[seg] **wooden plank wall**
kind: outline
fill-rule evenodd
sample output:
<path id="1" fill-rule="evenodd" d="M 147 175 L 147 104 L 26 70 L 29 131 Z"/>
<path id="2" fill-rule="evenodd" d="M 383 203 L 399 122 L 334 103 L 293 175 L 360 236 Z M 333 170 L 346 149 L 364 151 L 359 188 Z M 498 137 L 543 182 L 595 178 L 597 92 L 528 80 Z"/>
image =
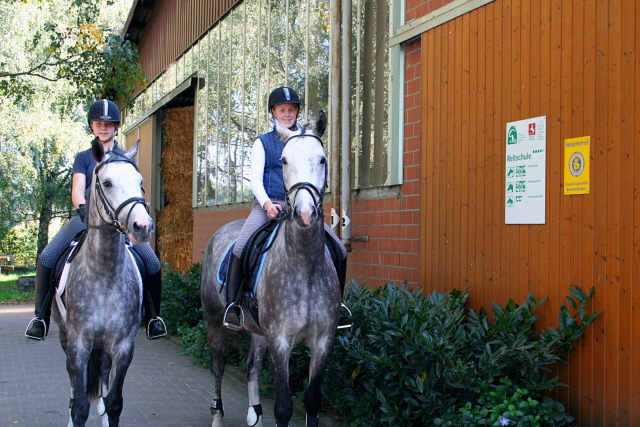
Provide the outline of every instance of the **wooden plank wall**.
<path id="1" fill-rule="evenodd" d="M 640 149 L 640 70 L 638 52 L 640 45 L 640 4 L 633 0 L 498 0 L 422 34 L 421 249 L 420 282 L 428 289 L 447 290 L 468 288 L 472 307 L 490 307 L 492 302 L 523 301 L 529 291 L 539 299 L 549 296 L 538 327 L 556 326 L 559 307 L 573 284 L 587 290 L 595 286 L 595 300 L 590 310 L 603 310 L 601 315 L 571 352 L 569 365 L 557 367 L 562 381 L 570 386 L 552 395 L 564 404 L 579 426 L 623 426 L 640 425 L 640 361 L 640 328 L 636 324 L 640 302 L 640 162 L 635 162 L 635 148 Z M 540 225 L 504 225 L 505 123 L 544 115 L 547 119 L 546 224 Z M 563 196 L 564 138 L 591 136 L 591 194 Z"/>
<path id="2" fill-rule="evenodd" d="M 147 25 L 147 31 L 139 45 L 140 56 L 138 61 L 142 66 L 149 81 L 153 81 L 175 61 L 190 48 L 192 44 L 218 21 L 223 16 L 231 10 L 238 0 L 221 0 L 217 1 L 205 0 L 165 0 L 156 4 L 151 21 Z"/>

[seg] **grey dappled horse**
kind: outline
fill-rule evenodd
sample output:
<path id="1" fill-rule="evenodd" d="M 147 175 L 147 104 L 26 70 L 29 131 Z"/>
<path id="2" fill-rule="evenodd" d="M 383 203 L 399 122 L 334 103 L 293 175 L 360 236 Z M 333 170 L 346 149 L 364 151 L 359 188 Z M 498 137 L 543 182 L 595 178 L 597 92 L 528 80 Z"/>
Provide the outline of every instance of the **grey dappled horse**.
<path id="1" fill-rule="evenodd" d="M 104 153 L 102 144 L 95 139 L 91 151 L 98 164 L 95 168 L 87 210 L 88 235 L 71 263 L 64 295 L 66 307 L 60 306 L 57 299 L 52 312 L 54 320 L 60 329 L 60 341 L 67 358 L 67 368 L 71 383 L 70 426 L 84 426 L 89 414 L 90 401 L 98 400 L 98 410 L 102 417 L 102 426 L 118 426 L 123 404 L 122 392 L 124 379 L 134 354 L 134 340 L 141 321 L 142 284 L 138 269 L 125 244 L 125 232 L 140 242 L 149 242 L 155 226 L 147 211 L 141 187 L 142 177 L 133 161 L 138 151 L 138 144 L 124 154 L 112 152 Z"/>
<path id="2" fill-rule="evenodd" d="M 268 349 L 274 377 L 276 395 L 274 412 L 277 426 L 287 426 L 292 416 L 293 406 L 289 388 L 289 360 L 293 346 L 299 343 L 310 348 L 312 354 L 309 371 L 309 384 L 304 396 L 308 427 L 317 426 L 323 375 L 332 355 L 341 301 L 341 294 L 337 274 L 325 246 L 322 202 L 326 183 L 326 156 L 320 139 L 326 127 L 326 116 L 321 112 L 313 130 L 292 131 L 276 122 L 276 128 L 281 138 L 286 142 L 282 155 L 284 183 L 287 190 L 286 216 L 270 249 L 258 284 L 257 299 L 259 310 L 259 324 L 264 336 L 252 332 L 251 347 L 247 362 L 249 405 L 247 423 L 252 426 L 262 426 L 259 386 L 259 381 L 264 355 Z M 202 299 L 205 319 L 208 323 L 208 341 L 212 354 L 211 369 L 214 379 L 212 410 L 214 427 L 223 426 L 222 416 L 221 383 L 224 370 L 223 339 L 228 330 L 222 326 L 224 313 L 227 302 L 217 278 L 218 267 L 228 247 L 237 237 L 245 221 L 236 221 L 222 227 L 210 239 L 204 255 L 202 281 Z"/>

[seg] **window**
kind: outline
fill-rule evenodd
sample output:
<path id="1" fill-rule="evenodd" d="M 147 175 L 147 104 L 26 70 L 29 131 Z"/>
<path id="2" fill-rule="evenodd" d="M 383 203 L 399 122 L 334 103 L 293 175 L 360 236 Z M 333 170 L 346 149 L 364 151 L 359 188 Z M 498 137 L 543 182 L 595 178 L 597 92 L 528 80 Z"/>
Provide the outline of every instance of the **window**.
<path id="1" fill-rule="evenodd" d="M 320 110 L 329 111 L 329 77 L 330 23 L 329 0 L 247 0 L 239 4 L 137 99 L 135 107 L 125 115 L 125 129 L 130 128 L 152 113 L 151 106 L 195 73 L 205 82 L 197 88 L 194 181 L 194 206 L 201 207 L 251 201 L 249 158 L 254 139 L 272 127 L 267 108 L 267 98 L 273 88 L 284 85 L 293 87 L 302 99 L 300 123 L 314 119 Z M 363 0 L 353 2 L 352 96 L 352 111 L 352 188 L 361 188 L 398 184 L 401 179 L 402 144 L 398 129 L 402 129 L 401 125 L 390 126 L 389 117 L 402 119 L 402 115 L 392 114 L 403 101 L 398 96 L 397 83 L 390 95 L 390 70 L 398 67 L 397 52 L 389 59 L 389 6 L 385 0 Z M 389 66 L 395 60 L 395 68 Z"/>

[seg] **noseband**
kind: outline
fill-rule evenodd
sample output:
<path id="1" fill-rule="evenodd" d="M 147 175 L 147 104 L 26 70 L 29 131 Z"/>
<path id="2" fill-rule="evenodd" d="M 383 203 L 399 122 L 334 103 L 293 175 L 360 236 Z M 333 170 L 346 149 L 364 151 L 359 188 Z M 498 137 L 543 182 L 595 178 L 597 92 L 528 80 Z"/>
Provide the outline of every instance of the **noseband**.
<path id="1" fill-rule="evenodd" d="M 316 186 L 308 182 L 299 182 L 295 184 L 288 189 L 285 186 L 286 204 L 286 213 L 285 217 L 291 219 L 294 207 L 291 204 L 288 196 L 294 192 L 296 192 L 296 197 L 299 190 L 305 190 L 312 196 L 314 207 L 320 218 L 324 218 L 323 202 L 325 193 L 325 189 L 327 185 L 327 174 L 328 172 L 325 164 L 325 178 L 323 187 L 319 190 Z M 289 137 L 285 142 L 285 146 L 292 139 L 303 137 L 311 137 L 317 139 L 324 148 L 321 138 L 313 134 L 305 134 L 306 127 L 302 127 L 301 133 Z"/>
<path id="2" fill-rule="evenodd" d="M 148 214 L 149 210 L 144 197 L 133 197 L 128 199 L 123 202 L 115 209 L 108 200 L 104 192 L 101 181 L 98 177 L 98 173 L 103 166 L 109 163 L 120 162 L 125 162 L 130 164 L 138 171 L 136 164 L 121 153 L 113 151 L 111 153 L 112 157 L 97 165 L 94 170 L 95 191 L 101 202 L 104 210 L 110 221 L 106 221 L 96 203 L 96 208 L 101 219 L 107 224 L 106 227 L 114 227 L 119 233 L 128 234 L 130 231 L 127 226 L 133 208 L 138 204 L 143 204 Z M 131 205 L 124 224 L 118 221 L 118 217 L 121 211 L 128 205 Z M 101 228 L 106 225 L 91 225 L 87 224 L 87 228 Z"/>

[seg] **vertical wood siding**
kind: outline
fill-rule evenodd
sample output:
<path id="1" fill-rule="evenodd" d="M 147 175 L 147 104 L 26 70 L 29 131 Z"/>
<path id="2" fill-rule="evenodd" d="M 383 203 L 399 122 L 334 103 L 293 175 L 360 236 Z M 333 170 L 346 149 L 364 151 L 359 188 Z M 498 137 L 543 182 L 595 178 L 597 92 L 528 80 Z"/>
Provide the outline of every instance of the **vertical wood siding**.
<path id="1" fill-rule="evenodd" d="M 422 34 L 422 110 L 420 283 L 428 289 L 443 291 L 468 288 L 471 306 L 489 308 L 492 302 L 503 304 L 510 298 L 521 303 L 530 291 L 538 299 L 548 296 L 538 327 L 556 326 L 559 307 L 571 286 L 577 285 L 586 291 L 595 286 L 595 298 L 590 310 L 603 312 L 571 352 L 568 366 L 558 366 L 561 381 L 570 385 L 554 394 L 575 418 L 578 426 L 636 426 L 640 417 L 640 327 L 636 327 L 640 300 L 640 162 L 635 162 L 635 150 L 640 148 L 640 69 L 638 53 L 640 46 L 640 4 L 632 0 L 499 0 Z M 544 115 L 547 119 L 546 223 L 541 225 L 504 225 L 505 123 Z M 563 196 L 564 139 L 591 136 L 591 194 Z"/>
<path id="2" fill-rule="evenodd" d="M 153 81 L 187 50 L 197 40 L 238 2 L 238 0 L 221 0 L 217 1 L 205 0 L 163 0 L 155 7 L 151 21 L 147 25 L 147 31 L 140 43 L 139 48 L 140 53 L 139 62 L 143 68 L 149 81 Z"/>

